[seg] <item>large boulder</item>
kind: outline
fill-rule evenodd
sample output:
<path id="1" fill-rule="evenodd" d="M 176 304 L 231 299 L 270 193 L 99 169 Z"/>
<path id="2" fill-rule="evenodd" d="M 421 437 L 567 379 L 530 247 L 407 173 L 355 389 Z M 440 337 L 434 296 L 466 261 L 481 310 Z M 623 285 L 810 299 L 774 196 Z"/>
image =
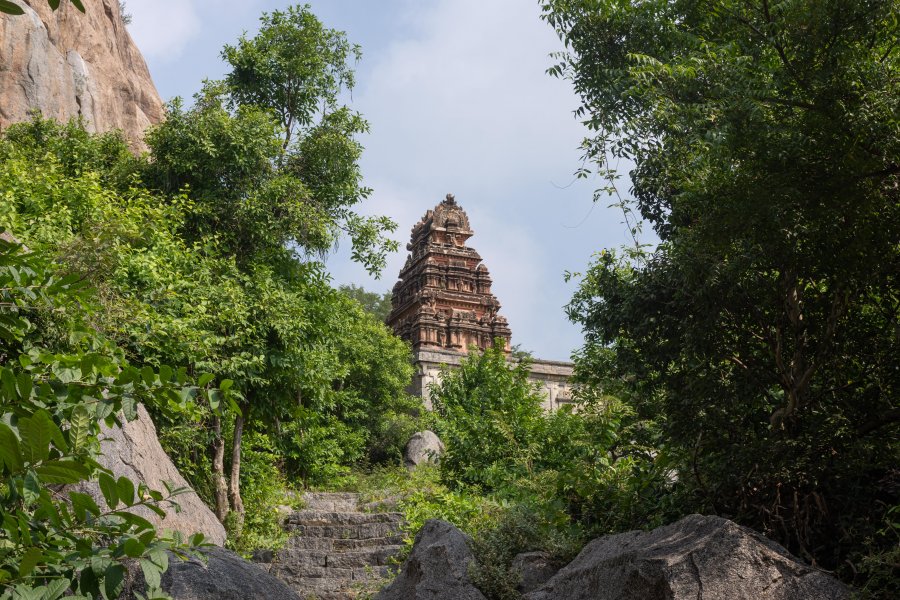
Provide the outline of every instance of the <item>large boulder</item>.
<path id="1" fill-rule="evenodd" d="M 405 447 L 404 456 L 404 463 L 408 469 L 413 469 L 419 465 L 425 463 L 438 463 L 440 456 L 445 452 L 445 446 L 438 436 L 433 431 L 425 430 L 414 434 Z"/>
<path id="2" fill-rule="evenodd" d="M 468 572 L 470 563 L 474 560 L 467 537 L 451 524 L 441 520 L 428 520 L 416 536 L 414 546 L 409 557 L 403 564 L 399 573 L 393 582 L 376 596 L 374 600 L 486 600 L 483 595 L 470 580 Z"/>
<path id="3" fill-rule="evenodd" d="M 850 597 L 849 590 L 830 575 L 802 563 L 777 544 L 751 530 L 719 517 L 691 515 L 673 524 L 647 532 L 638 531 L 603 537 L 590 542 L 577 557 L 539 589 L 526 595 L 527 600 L 757 600 L 844 600 Z"/>
<path id="4" fill-rule="evenodd" d="M 554 562 L 548 553 L 541 551 L 535 551 L 517 554 L 513 559 L 510 570 L 518 582 L 516 588 L 521 593 L 527 593 L 540 587 L 556 574 L 560 569 L 560 565 Z"/>
<path id="5" fill-rule="evenodd" d="M 29 118 L 30 111 L 37 109 L 46 117 L 66 122 L 73 117 L 83 117 L 89 131 L 122 130 L 135 149 L 143 149 L 142 134 L 147 126 L 161 121 L 164 115 L 163 105 L 141 53 L 132 40 L 120 15 L 119 0 L 97 0 L 85 3 L 86 13 L 81 13 L 69 2 L 63 2 L 57 11 L 53 11 L 46 0 L 12 0 L 23 8 L 26 14 L 17 16 L 0 14 L 0 128 Z"/>
<path id="6" fill-rule="evenodd" d="M 284 583 L 255 564 L 245 560 L 236 554 L 223 548 L 212 548 L 203 551 L 206 560 L 194 559 L 183 561 L 170 555 L 169 567 L 162 577 L 161 587 L 175 600 L 300 600 L 299 596 Z M 142 576 L 138 572 L 133 590 L 143 594 L 145 588 Z M 128 595 L 129 600 L 138 597 L 133 592 Z"/>
<path id="7" fill-rule="evenodd" d="M 116 478 L 124 476 L 136 483 L 143 482 L 151 488 L 165 492 L 164 480 L 177 487 L 191 487 L 179 472 L 159 443 L 152 420 L 144 407 L 139 404 L 136 419 L 126 423 L 121 427 L 102 427 L 101 438 L 101 455 L 98 460 L 101 465 L 111 470 Z M 213 513 L 194 491 L 191 490 L 174 498 L 181 510 L 177 513 L 173 507 L 163 507 L 167 513 L 164 519 L 145 508 L 131 509 L 161 529 L 178 531 L 187 536 L 201 531 L 208 541 L 217 545 L 225 544 L 226 531 Z M 79 484 L 79 490 L 90 494 L 101 507 L 106 505 L 97 482 Z"/>

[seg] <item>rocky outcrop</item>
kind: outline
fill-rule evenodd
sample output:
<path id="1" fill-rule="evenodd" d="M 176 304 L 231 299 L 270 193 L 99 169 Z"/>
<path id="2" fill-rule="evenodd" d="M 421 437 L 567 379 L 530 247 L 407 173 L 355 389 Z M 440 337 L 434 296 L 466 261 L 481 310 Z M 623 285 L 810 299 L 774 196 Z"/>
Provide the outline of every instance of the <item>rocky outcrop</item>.
<path id="1" fill-rule="evenodd" d="M 436 464 L 443 453 L 445 449 L 444 444 L 434 432 L 426 430 L 414 434 L 407 444 L 404 451 L 404 462 L 407 469 L 413 469 L 419 465 L 425 463 L 429 463 Z"/>
<path id="2" fill-rule="evenodd" d="M 176 487 L 189 487 L 188 483 L 178 471 L 159 443 L 154 424 L 144 407 L 139 405 L 136 419 L 127 423 L 122 427 L 102 427 L 101 438 L 101 456 L 97 459 L 101 465 L 111 470 L 116 478 L 124 476 L 136 483 L 143 482 L 153 489 L 165 492 L 164 480 Z M 222 523 L 193 490 L 174 497 L 181 509 L 179 513 L 172 507 L 163 506 L 167 516 L 163 519 L 144 507 L 131 510 L 148 520 L 162 530 L 177 530 L 186 536 L 199 532 L 203 533 L 207 541 L 217 545 L 224 544 L 226 533 Z M 96 481 L 79 485 L 80 491 L 90 494 L 100 506 L 106 506 L 102 494 Z"/>
<path id="3" fill-rule="evenodd" d="M 81 116 L 90 131 L 122 130 L 135 149 L 143 149 L 142 137 L 145 127 L 163 120 L 163 104 L 151 78 L 145 62 L 121 19 L 118 0 L 97 0 L 86 3 L 86 13 L 82 13 L 68 2 L 63 2 L 57 11 L 53 11 L 46 0 L 12 0 L 24 8 L 26 14 L 20 16 L 0 15 L 0 127 L 29 118 L 30 111 L 37 109 L 46 117 L 64 121 Z"/>
<path id="4" fill-rule="evenodd" d="M 258 552 L 254 558 L 264 570 L 284 582 L 303 599 L 332 600 L 350 600 L 375 590 L 382 586 L 392 560 L 402 549 L 401 514 L 392 512 L 360 512 L 358 495 L 349 493 L 308 493 L 303 496 L 305 508 L 287 516 L 284 527 L 292 534 L 284 548 L 277 551 Z"/>
<path id="5" fill-rule="evenodd" d="M 848 589 L 833 577 L 802 563 L 777 544 L 751 530 L 719 517 L 692 515 L 673 524 L 647 532 L 638 531 L 603 537 L 588 544 L 573 562 L 564 568 L 539 589 L 524 596 L 528 600 L 844 600 L 850 597 Z"/>
<path id="6" fill-rule="evenodd" d="M 258 566 L 223 548 L 211 548 L 203 550 L 204 560 L 194 558 L 186 561 L 170 556 L 168 570 L 162 575 L 161 588 L 175 600 L 301 600 L 299 596 L 282 582 L 267 573 Z M 143 576 L 135 572 L 136 581 L 132 592 L 126 596 L 131 600 L 139 597 L 133 592 L 144 593 Z"/>
<path id="7" fill-rule="evenodd" d="M 469 565 L 474 559 L 466 536 L 451 524 L 440 520 L 428 520 L 416 537 L 414 546 L 410 556 L 404 563 L 396 579 L 376 596 L 374 600 L 486 600 L 483 595 L 470 580 L 468 572 Z"/>
<path id="8" fill-rule="evenodd" d="M 516 588 L 519 593 L 527 593 L 540 587 L 556 574 L 560 569 L 560 565 L 554 562 L 548 553 L 540 551 L 520 553 L 516 555 L 512 562 L 510 570 L 518 582 Z"/>

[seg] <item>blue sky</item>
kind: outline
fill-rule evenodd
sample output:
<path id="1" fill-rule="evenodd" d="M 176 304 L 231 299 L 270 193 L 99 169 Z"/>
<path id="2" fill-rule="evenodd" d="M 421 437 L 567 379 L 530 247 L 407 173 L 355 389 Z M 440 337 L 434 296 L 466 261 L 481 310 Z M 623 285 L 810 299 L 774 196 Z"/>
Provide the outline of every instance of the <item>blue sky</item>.
<path id="1" fill-rule="evenodd" d="M 451 192 L 466 210 L 476 235 L 469 242 L 479 252 L 493 275 L 495 292 L 512 327 L 513 342 L 545 359 L 566 360 L 582 343 L 581 331 L 567 320 L 563 308 L 576 288 L 563 280 L 565 271 L 583 271 L 594 251 L 624 245 L 629 239 L 620 211 L 591 201 L 598 180 L 572 180 L 580 163 L 578 147 L 585 132 L 571 113 L 579 105 L 569 83 L 544 74 L 562 43 L 541 19 L 537 0 L 311 0 L 312 9 L 327 26 L 346 31 L 351 42 L 361 44 L 364 58 L 357 66 L 357 85 L 352 94 L 352 106 L 368 118 L 372 132 L 361 140 L 366 148 L 362 162 L 365 182 L 375 193 L 359 210 L 366 214 L 386 214 L 399 223 L 394 237 L 401 241 L 401 251 L 392 256 L 380 280 L 374 280 L 349 259 L 349 243 L 343 243 L 327 261 L 335 283 L 354 283 L 374 291 L 390 290 L 403 263 L 410 229 L 423 214 Z M 255 31 L 260 13 L 288 6 L 289 2 L 256 0 L 127 0 L 126 10 L 134 16 L 130 30 L 145 57 L 162 98 L 190 97 L 206 78 L 219 78 L 225 71 L 218 52 L 245 31 Z"/>

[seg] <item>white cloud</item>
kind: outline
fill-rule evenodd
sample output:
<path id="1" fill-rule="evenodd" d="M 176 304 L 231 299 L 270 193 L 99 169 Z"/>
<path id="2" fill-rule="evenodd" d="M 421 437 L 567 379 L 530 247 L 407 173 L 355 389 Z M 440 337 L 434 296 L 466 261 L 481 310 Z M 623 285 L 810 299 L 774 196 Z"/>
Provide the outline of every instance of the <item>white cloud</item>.
<path id="1" fill-rule="evenodd" d="M 126 12 L 131 14 L 133 18 L 128 28 L 137 45 L 148 60 L 170 61 L 178 58 L 186 45 L 200 30 L 200 20 L 197 0 L 127 0 Z"/>
<path id="2" fill-rule="evenodd" d="M 585 133 L 570 112 L 578 104 L 569 84 L 549 77 L 544 71 L 552 62 L 548 55 L 562 47 L 551 28 L 540 19 L 538 3 L 519 0 L 439 0 L 428 4 L 408 2 L 401 31 L 405 34 L 388 45 L 361 77 L 354 104 L 372 123 L 372 134 L 365 139 L 364 172 L 375 192 L 365 211 L 391 215 L 400 225 L 396 238 L 406 243 L 410 226 L 451 191 L 468 213 L 476 234 L 469 243 L 480 252 L 494 279 L 494 290 L 513 329 L 513 341 L 543 357 L 565 359 L 582 341 L 577 328 L 568 323 L 562 309 L 573 289 L 564 287 L 561 272 L 572 265 L 562 265 L 554 252 L 567 242 L 561 223 L 578 222 L 587 208 L 583 203 L 573 210 L 549 199 L 557 191 L 550 182 L 569 183 L 578 158 L 576 147 Z M 374 288 L 390 288 L 406 257 L 405 249 L 391 259 L 382 282 L 366 284 Z M 338 281 L 365 282 L 360 270 L 333 259 L 330 263 Z M 590 253 L 579 251 L 582 265 Z"/>

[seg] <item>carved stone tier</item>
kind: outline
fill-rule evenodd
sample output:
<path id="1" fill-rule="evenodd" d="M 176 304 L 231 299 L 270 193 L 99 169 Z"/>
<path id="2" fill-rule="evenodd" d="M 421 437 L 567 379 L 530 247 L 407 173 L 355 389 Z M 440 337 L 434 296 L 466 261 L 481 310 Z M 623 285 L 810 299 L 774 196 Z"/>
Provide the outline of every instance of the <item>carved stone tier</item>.
<path id="1" fill-rule="evenodd" d="M 510 350 L 511 331 L 505 318 L 499 315 L 500 303 L 491 291 L 491 277 L 479 254 L 465 243 L 474 234 L 466 214 L 449 193 L 442 202 L 427 213 L 413 228 L 407 249 L 410 253 L 393 289 L 392 310 L 387 321 L 398 336 L 410 342 L 414 349 L 438 348 L 467 353 L 470 346 L 484 349 L 491 346 L 495 337 L 503 340 L 505 352 Z"/>

